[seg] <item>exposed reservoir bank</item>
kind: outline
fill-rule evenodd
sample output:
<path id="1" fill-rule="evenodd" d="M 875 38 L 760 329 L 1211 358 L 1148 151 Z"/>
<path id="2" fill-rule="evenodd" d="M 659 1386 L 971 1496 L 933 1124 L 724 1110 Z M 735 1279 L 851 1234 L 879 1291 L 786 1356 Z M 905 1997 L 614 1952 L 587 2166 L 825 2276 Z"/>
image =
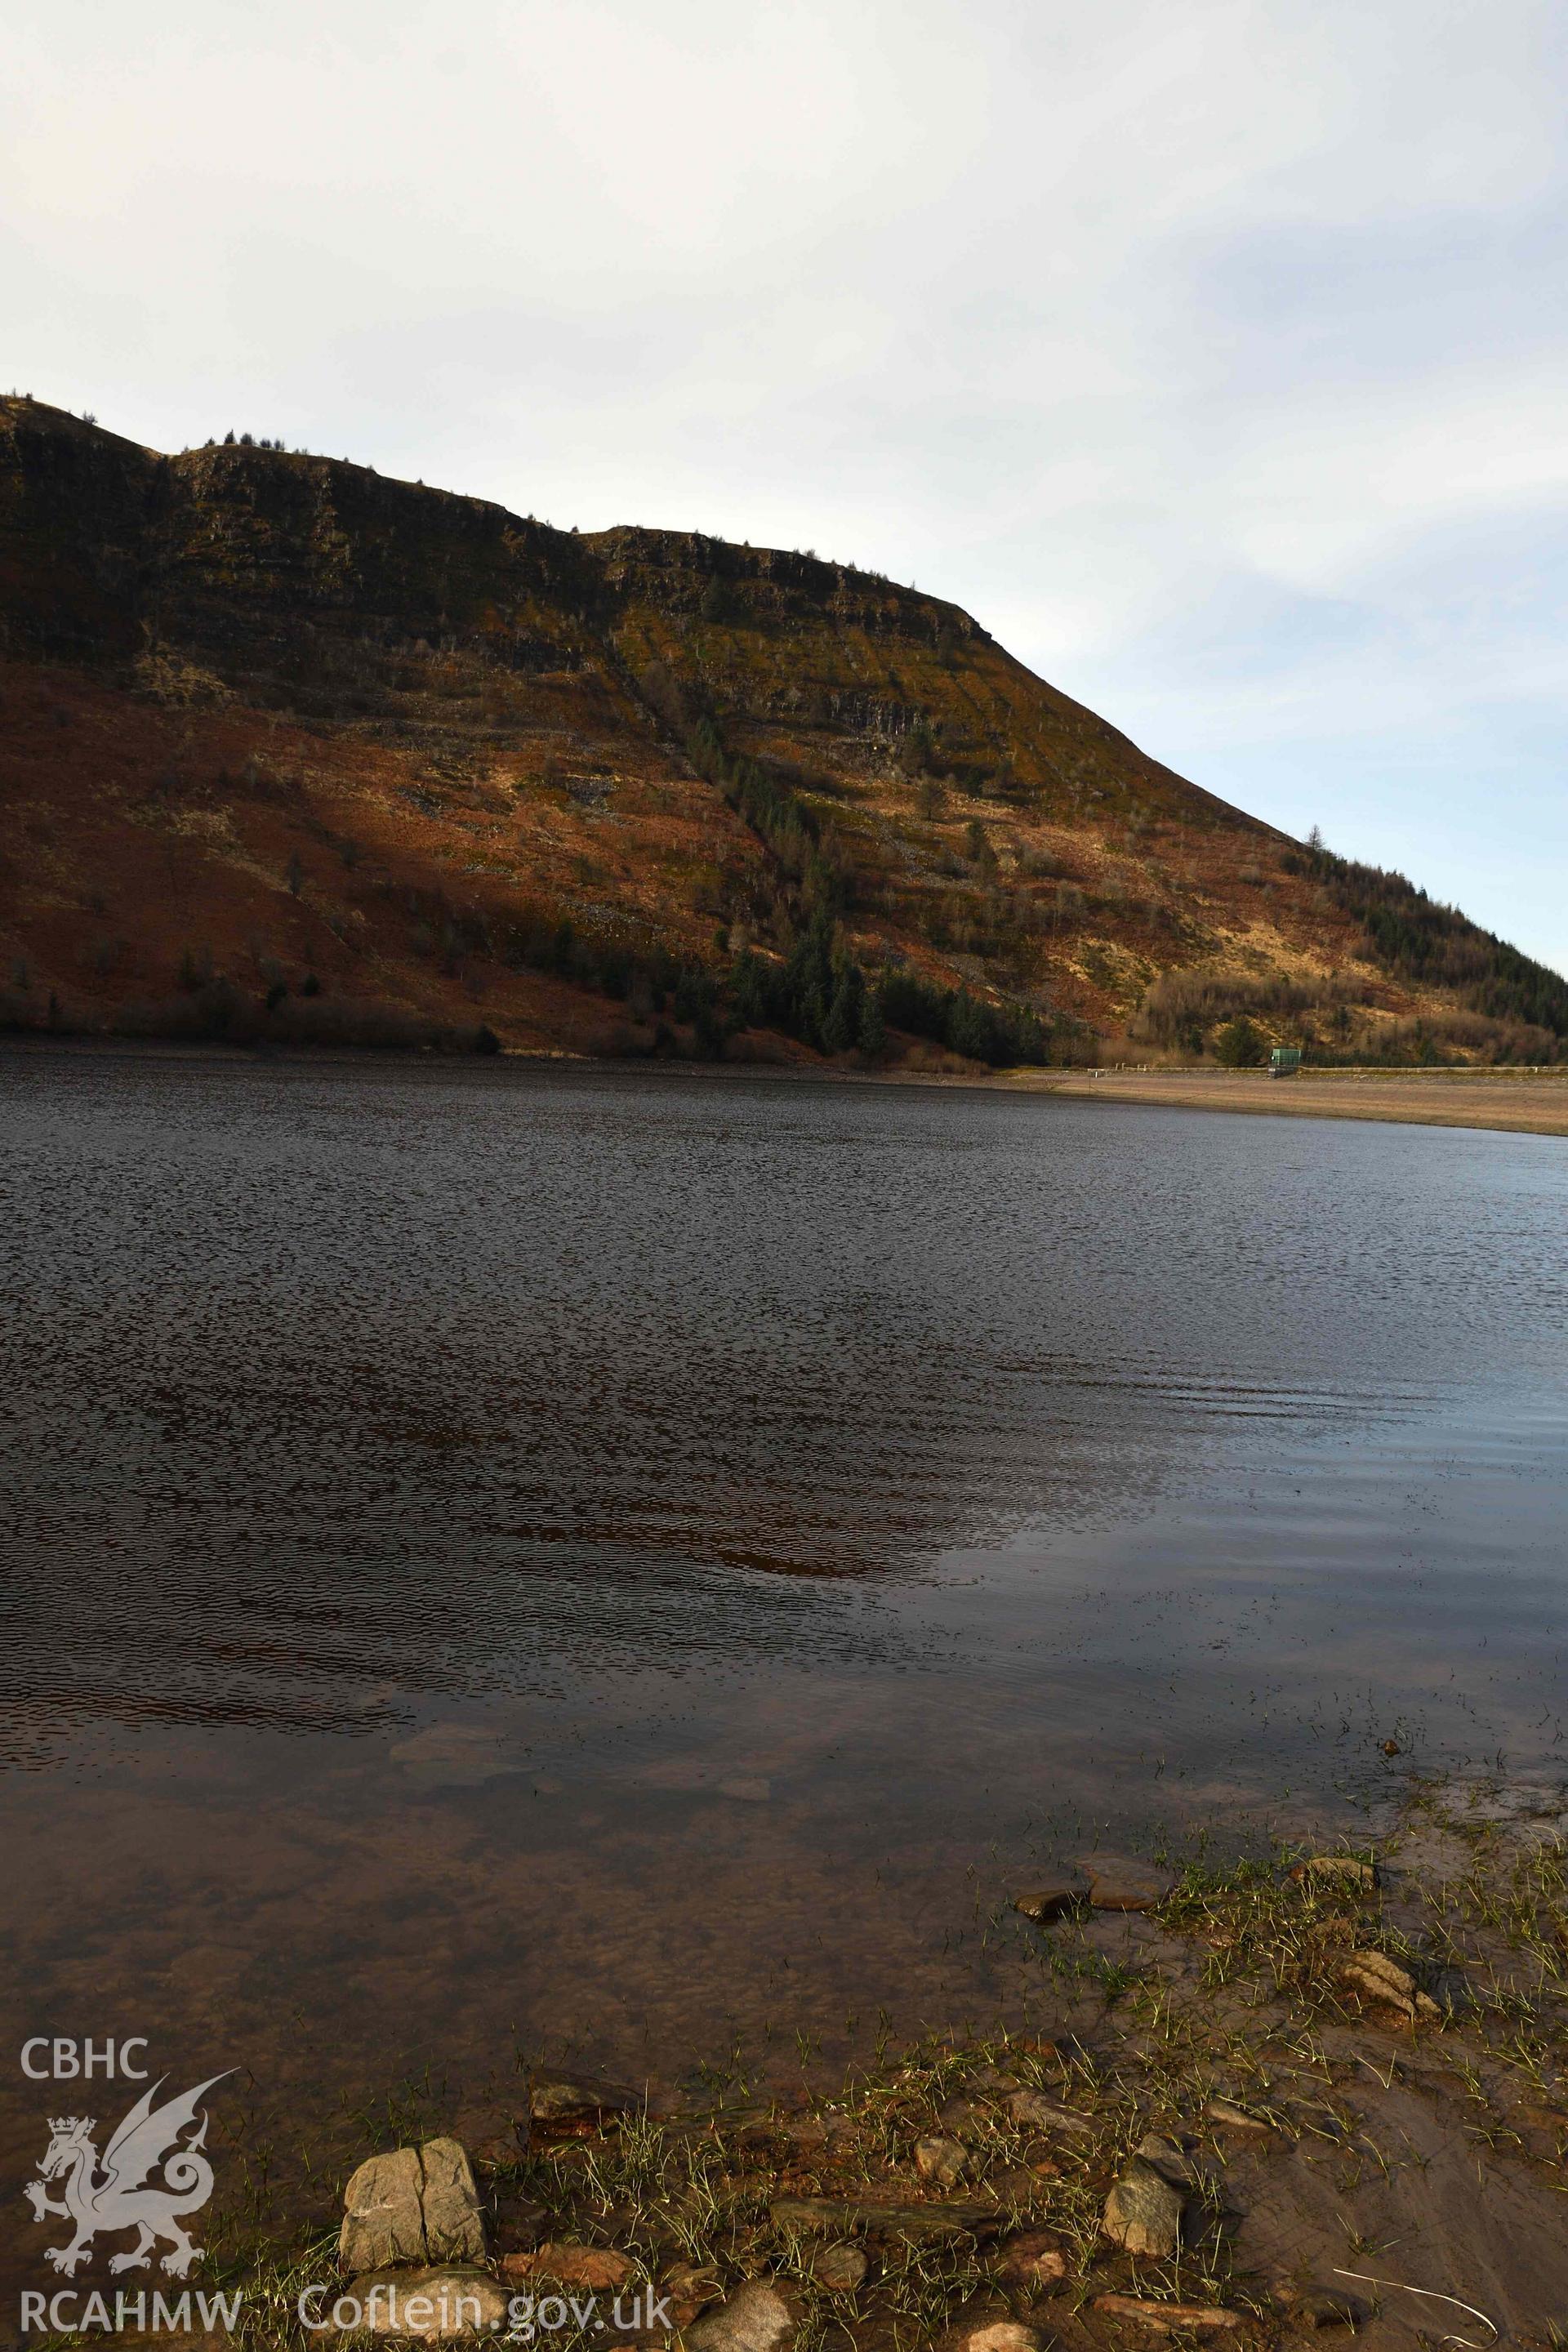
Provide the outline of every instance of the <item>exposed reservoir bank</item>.
<path id="1" fill-rule="evenodd" d="M 1071 1071 L 1013 1081 L 1067 1096 L 1116 1103 L 1315 1118 L 1352 1119 L 1483 1129 L 1556 1136 L 1568 1135 L 1568 1070 L 1492 1069 L 1344 1070 L 1307 1066 L 1280 1081 L 1258 1071 L 1107 1070 L 1089 1073 Z"/>

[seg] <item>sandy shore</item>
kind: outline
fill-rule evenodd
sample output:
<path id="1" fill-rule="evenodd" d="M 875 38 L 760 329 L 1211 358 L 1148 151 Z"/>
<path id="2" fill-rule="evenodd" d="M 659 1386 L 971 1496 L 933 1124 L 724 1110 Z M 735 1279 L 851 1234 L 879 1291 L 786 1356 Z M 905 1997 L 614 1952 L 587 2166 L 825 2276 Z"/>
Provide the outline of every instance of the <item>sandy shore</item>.
<path id="1" fill-rule="evenodd" d="M 1331 1118 L 1512 1130 L 1558 1136 L 1568 1135 L 1568 1073 L 1306 1071 L 1277 1082 L 1261 1072 L 1051 1072 L 1015 1082 L 1037 1090 L 1104 1101 L 1274 1116 Z"/>

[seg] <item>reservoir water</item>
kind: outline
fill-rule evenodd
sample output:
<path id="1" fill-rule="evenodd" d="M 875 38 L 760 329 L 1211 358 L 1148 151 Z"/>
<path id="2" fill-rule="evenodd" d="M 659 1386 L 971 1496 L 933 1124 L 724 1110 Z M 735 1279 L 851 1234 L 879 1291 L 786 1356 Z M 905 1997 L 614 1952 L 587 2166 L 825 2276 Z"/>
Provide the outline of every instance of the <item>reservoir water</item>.
<path id="1" fill-rule="evenodd" d="M 1353 1826 L 1402 1774 L 1563 1769 L 1568 1149 L 1552 1138 L 1127 1108 L 982 1091 L 442 1064 L 353 1066 L 58 1053 L 0 1061 L 0 1542 L 4 1555 L 5 2034 L 146 2034 L 156 2070 L 189 2081 L 234 2066 L 258 2112 L 344 2113 L 406 2075 L 482 2087 L 541 2052 L 676 2084 L 700 2065 L 766 2083 L 890 2031 L 973 2021 L 1028 1994 L 1029 1948 L 999 1910 L 1031 1869 L 1089 1847 L 1243 1846 L 1299 1825 Z M 53 2092 L 10 2068 L 0 2151 L 22 2177 Z"/>

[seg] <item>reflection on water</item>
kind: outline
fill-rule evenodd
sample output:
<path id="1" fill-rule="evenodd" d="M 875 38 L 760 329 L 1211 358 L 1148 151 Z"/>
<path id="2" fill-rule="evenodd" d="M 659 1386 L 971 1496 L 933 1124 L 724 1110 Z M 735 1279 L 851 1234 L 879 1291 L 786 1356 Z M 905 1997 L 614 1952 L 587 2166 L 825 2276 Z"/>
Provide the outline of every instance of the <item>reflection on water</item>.
<path id="1" fill-rule="evenodd" d="M 983 1924 L 1012 1873 L 1097 1834 L 1231 1823 L 1238 1835 L 1365 1797 L 1393 1726 L 1423 1760 L 1559 1758 L 1567 1153 L 1552 1139 L 1218 1117 L 968 1093 L 429 1066 L 365 1070 L 58 1055 L 2 1063 L 0 1532 L 6 1558 L 4 1732 L 13 1977 L 1 2023 L 153 2032 L 160 2065 L 232 2063 L 360 2091 L 432 2055 L 475 2075 L 544 2042 L 666 2074 L 738 2038 L 764 2052 L 806 2027 L 828 2043 L 1028 1997 L 1028 1952 Z"/>

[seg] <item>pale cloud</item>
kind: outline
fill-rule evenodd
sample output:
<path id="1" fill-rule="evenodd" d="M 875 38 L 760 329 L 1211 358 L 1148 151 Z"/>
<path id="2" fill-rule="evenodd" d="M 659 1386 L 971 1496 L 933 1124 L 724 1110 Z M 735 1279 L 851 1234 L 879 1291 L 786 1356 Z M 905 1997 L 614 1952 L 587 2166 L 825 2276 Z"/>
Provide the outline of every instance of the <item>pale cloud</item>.
<path id="1" fill-rule="evenodd" d="M 1568 572 L 1568 331 L 1561 323 L 1565 62 L 1562 12 L 1542 5 L 1123 0 L 598 0 L 576 6 L 400 0 L 157 0 L 139 13 L 34 0 L 12 10 L 0 118 L 0 258 L 18 383 L 162 446 L 245 425 L 584 526 L 633 519 L 841 554 L 953 596 L 1027 660 L 1201 781 L 1299 830 L 1317 819 L 1344 848 L 1392 858 L 1538 951 L 1568 961 L 1562 876 L 1563 601 Z"/>

